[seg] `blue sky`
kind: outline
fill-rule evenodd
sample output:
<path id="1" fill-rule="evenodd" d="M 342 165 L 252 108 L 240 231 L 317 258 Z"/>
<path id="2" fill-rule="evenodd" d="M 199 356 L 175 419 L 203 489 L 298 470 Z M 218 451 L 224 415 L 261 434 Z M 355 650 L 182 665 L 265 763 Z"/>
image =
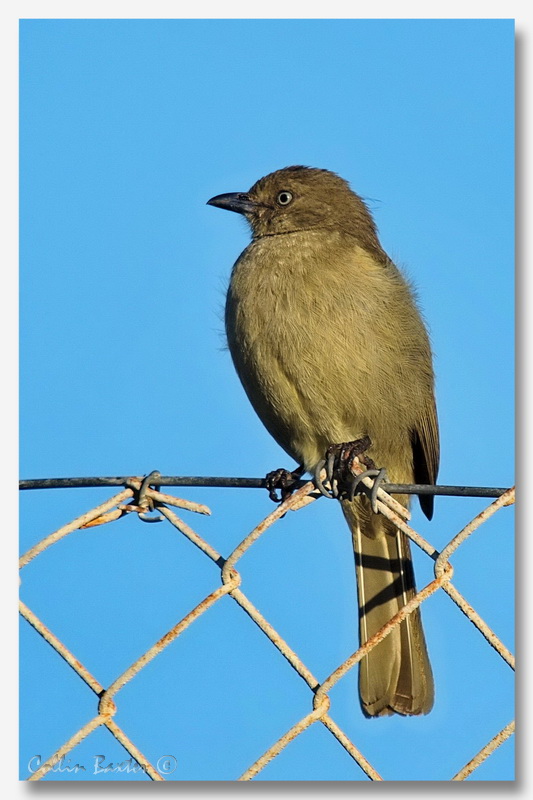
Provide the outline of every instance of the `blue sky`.
<path id="1" fill-rule="evenodd" d="M 248 403 L 224 346 L 222 312 L 229 270 L 249 238 L 243 220 L 204 205 L 216 193 L 244 190 L 273 169 L 297 163 L 336 170 L 369 202 L 384 247 L 415 283 L 434 347 L 442 452 L 439 483 L 502 486 L 513 484 L 514 394 L 513 22 L 509 20 L 28 20 L 21 22 L 20 124 L 21 478 L 143 474 L 158 468 L 162 474 L 261 477 L 273 467 L 293 465 L 265 431 Z M 233 780 L 312 707 L 310 691 L 230 597 L 222 599 L 119 694 L 117 720 L 151 760 L 171 752 L 178 759 L 174 780 Z M 220 583 L 219 571 L 166 524 L 147 525 L 130 518 L 69 536 L 24 570 L 23 599 L 105 686 Z M 332 691 L 332 716 L 387 780 L 447 780 L 513 717 L 512 673 L 443 593 L 424 603 L 423 616 L 437 687 L 435 708 L 427 718 L 365 720 L 358 707 L 355 669 Z M 355 582 L 349 535 L 337 506 L 324 500 L 279 522 L 242 560 L 243 590 L 321 680 L 357 648 Z M 49 755 L 95 713 L 94 695 L 24 621 L 21 628 L 21 778 L 32 754 Z M 505 509 L 476 533 L 454 557 L 455 584 L 509 648 L 513 649 L 513 509 Z M 174 493 L 209 504 L 212 517 L 186 521 L 226 556 L 273 507 L 265 491 L 181 488 Z M 258 780 L 365 780 L 363 773 L 318 723 L 294 742 L 259 775 Z M 21 550 L 113 494 L 113 489 L 24 492 L 21 501 Z M 487 502 L 473 499 L 440 498 L 431 524 L 414 504 L 413 525 L 440 550 Z M 73 761 L 90 764 L 96 752 L 117 763 L 128 756 L 109 734 L 98 730 L 71 754 Z M 476 780 L 508 780 L 513 778 L 513 745 L 507 741 L 472 777 Z M 419 587 L 432 580 L 431 564 L 416 554 Z"/>

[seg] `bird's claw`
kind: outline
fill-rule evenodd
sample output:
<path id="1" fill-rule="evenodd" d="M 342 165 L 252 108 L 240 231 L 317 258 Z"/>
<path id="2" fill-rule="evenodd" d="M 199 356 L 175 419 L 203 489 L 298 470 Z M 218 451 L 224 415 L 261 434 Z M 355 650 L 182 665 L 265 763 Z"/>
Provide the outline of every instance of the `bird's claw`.
<path id="1" fill-rule="evenodd" d="M 320 475 L 322 470 L 326 465 L 326 460 L 324 459 L 318 462 L 314 470 L 313 476 L 315 484 L 320 493 L 327 498 L 332 499 L 335 495 L 326 488 L 323 483 Z"/>
<path id="2" fill-rule="evenodd" d="M 325 462 L 326 475 L 331 487 L 331 492 L 330 496 L 337 498 L 338 496 L 338 482 L 335 476 L 335 465 L 337 454 L 333 448 L 328 448 L 327 454 L 327 458 Z"/>
<path id="3" fill-rule="evenodd" d="M 369 491 L 369 497 L 373 513 L 378 514 L 377 501 L 377 494 L 381 484 L 386 480 L 386 471 L 383 467 L 382 469 L 372 468 L 373 469 L 368 469 L 354 477 L 349 486 L 348 493 L 348 498 L 352 502 L 358 488 L 361 484 L 364 478 L 369 477 L 374 477 L 374 482 L 372 487 Z"/>
<path id="4" fill-rule="evenodd" d="M 265 478 L 265 482 L 271 501 L 278 503 L 283 502 L 286 498 L 292 494 L 296 482 L 301 476 L 304 469 L 300 468 L 292 472 L 291 471 L 281 468 L 272 471 L 267 474 Z M 277 490 L 281 491 L 278 498 Z"/>
<path id="5" fill-rule="evenodd" d="M 369 477 L 375 478 L 373 486 L 369 493 L 369 497 L 373 512 L 377 514 L 377 495 L 380 485 L 386 478 L 386 469 L 378 469 L 370 457 L 364 453 L 372 444 L 370 437 L 366 436 L 354 441 L 331 445 L 327 450 L 325 459 L 319 461 L 314 470 L 313 476 L 316 487 L 327 498 L 348 499 L 352 502 L 357 491 L 361 491 L 363 487 L 359 488 L 364 478 Z M 352 459 L 357 456 L 366 469 L 362 474 L 354 476 L 349 469 Z M 326 473 L 326 478 L 331 488 L 326 488 L 320 474 L 324 468 Z"/>

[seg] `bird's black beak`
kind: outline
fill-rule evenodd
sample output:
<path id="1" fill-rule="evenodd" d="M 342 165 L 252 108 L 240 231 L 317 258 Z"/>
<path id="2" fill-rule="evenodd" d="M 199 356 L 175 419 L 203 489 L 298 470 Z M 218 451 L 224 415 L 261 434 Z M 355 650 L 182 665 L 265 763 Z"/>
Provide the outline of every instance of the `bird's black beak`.
<path id="1" fill-rule="evenodd" d="M 255 209 L 255 205 L 248 194 L 244 193 L 227 193 L 215 196 L 208 200 L 207 204 L 220 208 L 229 210 L 243 214 L 251 213 Z"/>

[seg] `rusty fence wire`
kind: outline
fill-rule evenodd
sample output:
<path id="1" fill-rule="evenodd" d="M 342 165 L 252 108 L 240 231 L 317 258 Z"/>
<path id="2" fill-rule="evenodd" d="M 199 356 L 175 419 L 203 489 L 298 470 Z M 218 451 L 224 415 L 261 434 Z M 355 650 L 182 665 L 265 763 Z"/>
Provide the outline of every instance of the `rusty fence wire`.
<path id="1" fill-rule="evenodd" d="M 288 730 L 281 732 L 279 738 L 248 767 L 238 780 L 252 780 L 297 737 L 313 724 L 320 723 L 347 752 L 369 779 L 379 781 L 384 780 L 375 767 L 334 720 L 329 693 L 336 683 L 407 616 L 437 591 L 444 591 L 513 671 L 514 657 L 452 582 L 454 572 L 450 559 L 457 550 L 484 522 L 501 509 L 514 503 L 515 497 L 514 487 L 501 492 L 499 497 L 476 516 L 439 552 L 409 525 L 410 513 L 381 488 L 377 492 L 377 509 L 407 535 L 434 563 L 434 578 L 425 586 L 375 635 L 341 664 L 321 683 L 245 594 L 237 565 L 242 556 L 288 511 L 296 511 L 318 498 L 313 482 L 305 483 L 256 526 L 227 557 L 221 555 L 176 513 L 176 509 L 202 514 L 211 513 L 205 505 L 182 499 L 155 489 L 149 484 L 158 473 L 152 473 L 146 478 L 130 478 L 123 489 L 106 501 L 53 532 L 29 549 L 20 559 L 20 569 L 69 534 L 111 522 L 134 512 L 146 521 L 154 520 L 153 513 L 160 515 L 216 565 L 220 573 L 221 584 L 205 597 L 108 686 L 104 687 L 26 604 L 20 603 L 20 613 L 93 691 L 97 699 L 94 716 L 43 761 L 42 766 L 29 777 L 30 781 L 39 781 L 76 746 L 98 728 L 104 725 L 153 781 L 166 780 L 143 754 L 125 731 L 114 722 L 117 698 L 122 688 L 202 615 L 207 613 L 222 597 L 229 595 L 253 621 L 309 687 L 309 712 Z M 514 722 L 510 721 L 502 730 L 493 732 L 486 745 L 455 773 L 448 780 L 465 781 L 514 731 Z M 351 467 L 355 475 L 364 470 L 355 458 Z M 368 477 L 362 480 L 370 490 L 373 485 L 373 479 Z"/>

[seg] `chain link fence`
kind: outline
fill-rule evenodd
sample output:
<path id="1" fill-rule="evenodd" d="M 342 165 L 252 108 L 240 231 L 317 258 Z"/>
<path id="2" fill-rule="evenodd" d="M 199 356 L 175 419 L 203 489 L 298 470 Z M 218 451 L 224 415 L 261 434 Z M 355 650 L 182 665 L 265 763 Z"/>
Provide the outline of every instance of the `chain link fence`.
<path id="1" fill-rule="evenodd" d="M 70 533 L 109 523 L 132 513 L 149 522 L 164 519 L 210 560 L 221 580 L 221 585 L 217 586 L 109 685 L 104 687 L 80 661 L 24 602 L 20 603 L 20 613 L 92 690 L 97 698 L 94 716 L 46 758 L 28 780 L 39 781 L 77 745 L 94 731 L 104 725 L 153 781 L 166 780 L 114 719 L 120 692 L 149 663 L 227 594 L 256 625 L 296 672 L 309 689 L 309 712 L 288 730 L 280 731 L 280 737 L 248 767 L 238 779 L 242 781 L 252 780 L 295 739 L 313 724 L 320 723 L 348 754 L 371 781 L 383 780 L 375 766 L 365 757 L 364 748 L 353 742 L 336 721 L 330 694 L 332 688 L 345 675 L 400 622 L 435 593 L 444 591 L 510 668 L 514 670 L 514 657 L 452 582 L 454 572 L 450 559 L 470 536 L 498 511 L 514 503 L 514 488 L 498 491 L 499 497 L 478 514 L 439 551 L 409 525 L 410 513 L 381 488 L 377 492 L 377 510 L 404 532 L 434 563 L 434 578 L 374 636 L 342 663 L 323 682 L 318 679 L 246 595 L 237 565 L 242 556 L 287 512 L 296 511 L 318 499 L 314 483 L 301 481 L 298 489 L 255 527 L 226 558 L 218 552 L 176 513 L 176 508 L 203 515 L 211 513 L 205 505 L 182 499 L 155 489 L 158 473 L 152 473 L 146 478 L 129 478 L 124 488 L 106 501 L 53 532 L 29 549 L 20 559 L 21 569 L 52 545 L 57 544 Z M 448 778 L 455 781 L 466 780 L 514 731 L 514 722 L 510 721 L 501 731 L 488 731 L 486 745 Z M 355 458 L 351 468 L 356 475 L 363 471 Z M 362 480 L 369 490 L 373 485 L 372 477 Z"/>

